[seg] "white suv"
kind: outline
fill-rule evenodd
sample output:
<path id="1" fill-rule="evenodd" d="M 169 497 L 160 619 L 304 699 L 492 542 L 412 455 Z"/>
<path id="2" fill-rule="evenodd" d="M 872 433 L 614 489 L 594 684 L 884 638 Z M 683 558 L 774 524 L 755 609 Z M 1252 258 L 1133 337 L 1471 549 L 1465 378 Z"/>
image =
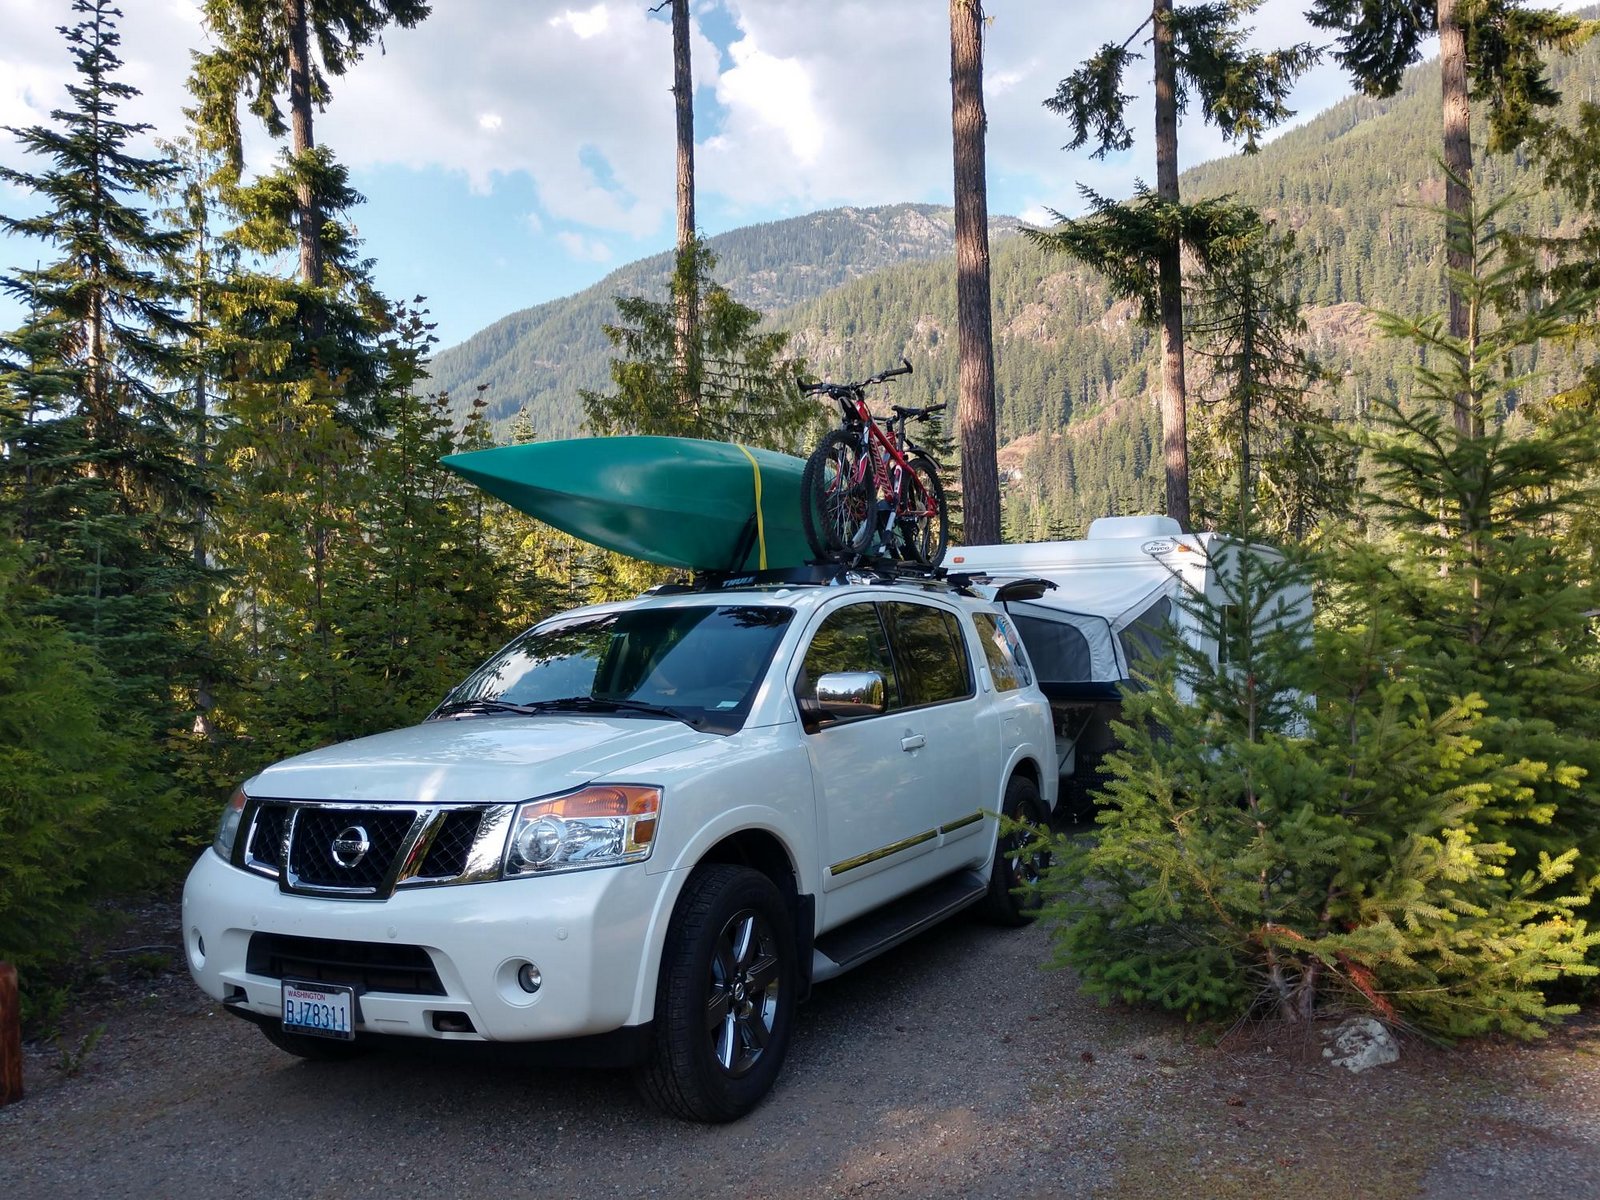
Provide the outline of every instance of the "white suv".
<path id="1" fill-rule="evenodd" d="M 1016 833 L 999 839 L 995 812 L 1043 823 L 1056 802 L 1052 718 L 1003 609 L 954 587 L 849 579 L 842 582 L 663 592 L 556 616 L 520 636 L 472 674 L 420 725 L 314 751 L 271 766 L 244 784 L 227 805 L 213 846 L 193 867 L 183 897 L 184 942 L 194 980 L 282 1048 L 308 1057 L 339 1058 L 388 1035 L 467 1042 L 549 1042 L 584 1063 L 633 1063 L 648 1098 L 677 1115 L 716 1122 L 744 1114 L 769 1090 L 787 1049 L 795 1006 L 811 987 L 973 903 L 1006 924 L 1025 918 L 1023 885 L 1039 866 Z"/>

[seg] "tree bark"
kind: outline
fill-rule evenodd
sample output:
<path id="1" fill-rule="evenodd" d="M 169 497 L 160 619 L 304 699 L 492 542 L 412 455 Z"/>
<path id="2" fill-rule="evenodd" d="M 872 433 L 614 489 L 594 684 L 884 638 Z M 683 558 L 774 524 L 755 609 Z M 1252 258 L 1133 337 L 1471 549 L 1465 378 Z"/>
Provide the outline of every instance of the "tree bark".
<path id="1" fill-rule="evenodd" d="M 995 544 L 1001 540 L 995 413 L 985 152 L 985 116 L 982 86 L 982 0 L 951 0 L 952 100 L 959 374 L 958 430 L 960 449 L 964 541 L 968 544 Z"/>
<path id="2" fill-rule="evenodd" d="M 1186 395 L 1182 299 L 1181 246 L 1175 237 L 1161 251 L 1158 274 L 1162 363 L 1162 395 L 1161 408 L 1167 513 L 1186 530 L 1190 527 L 1189 479 L 1186 426 Z M 1177 110 L 1176 72 L 1171 21 L 1172 0 L 1153 0 L 1153 56 L 1158 199 L 1169 204 L 1178 203 Z"/>
<path id="3" fill-rule="evenodd" d="M 291 113 L 292 150 L 296 161 L 315 147 L 314 139 L 308 28 L 308 0 L 283 0 L 285 20 L 289 35 L 288 50 L 289 101 Z M 317 196 L 311 181 L 302 176 L 297 180 L 298 228 L 301 280 L 310 286 L 320 288 L 324 281 L 324 259 L 321 241 L 322 216 Z"/>
<path id="4" fill-rule="evenodd" d="M 695 210 L 693 91 L 691 66 L 688 0 L 672 0 L 672 14 L 674 62 L 674 85 L 672 89 L 676 113 L 676 174 L 677 264 L 676 327 L 681 385 L 680 401 L 688 411 L 698 406 L 698 371 L 695 367 L 699 300 L 698 291 L 698 265 L 691 260 L 696 233 Z"/>
<path id="5" fill-rule="evenodd" d="M 1451 217 L 1464 220 L 1468 209 L 1473 166 L 1470 133 L 1470 111 L 1465 30 L 1457 18 L 1458 0 L 1438 0 L 1437 16 L 1441 56 L 1444 164 L 1447 169 L 1444 206 Z M 1454 338 L 1466 340 L 1470 331 L 1465 300 L 1455 282 L 1447 282 L 1448 310 L 1448 332 Z M 1455 396 L 1453 415 L 1456 431 L 1468 436 L 1482 436 L 1481 415 L 1474 413 L 1468 396 L 1464 393 Z M 1457 232 L 1465 227 L 1453 221 L 1445 259 L 1449 270 L 1464 272 L 1471 267 L 1469 251 L 1456 245 Z"/>

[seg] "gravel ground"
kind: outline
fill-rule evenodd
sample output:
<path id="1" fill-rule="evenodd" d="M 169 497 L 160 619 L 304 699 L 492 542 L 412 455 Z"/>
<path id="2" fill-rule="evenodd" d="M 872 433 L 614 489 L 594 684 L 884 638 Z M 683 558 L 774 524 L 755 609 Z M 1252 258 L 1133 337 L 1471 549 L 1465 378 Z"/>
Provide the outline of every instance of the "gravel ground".
<path id="1" fill-rule="evenodd" d="M 1042 930 L 1000 931 L 960 918 L 821 988 L 801 1011 L 789 1059 L 774 1094 L 750 1116 L 730 1126 L 697 1128 L 644 1109 L 625 1075 L 385 1053 L 342 1065 L 307 1064 L 277 1052 L 251 1027 L 216 1010 L 178 970 L 160 968 L 151 956 L 128 956 L 70 1017 L 61 1044 L 29 1046 L 24 1102 L 0 1110 L 0 1196 L 22 1199 L 218 1195 L 439 1196 L 506 1193 L 596 1197 L 1261 1197 L 1422 1197 L 1428 1200 L 1600 1200 L 1600 1022 L 1586 1017 L 1534 1046 L 1485 1043 L 1443 1051 L 1407 1042 L 1399 1063 L 1357 1076 L 1323 1065 L 1314 1048 L 1258 1035 L 1242 1048 L 1217 1048 L 1166 1015 L 1100 1007 L 1078 995 L 1071 975 L 1040 971 L 1048 941 Z M 104 1024 L 106 1034 L 74 1063 L 84 1029 Z"/>

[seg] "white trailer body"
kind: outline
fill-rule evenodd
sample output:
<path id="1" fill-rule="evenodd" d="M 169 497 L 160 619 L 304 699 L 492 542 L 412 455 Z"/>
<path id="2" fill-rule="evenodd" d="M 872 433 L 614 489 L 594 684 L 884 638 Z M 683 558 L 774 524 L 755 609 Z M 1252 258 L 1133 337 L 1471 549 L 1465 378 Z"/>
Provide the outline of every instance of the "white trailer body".
<path id="1" fill-rule="evenodd" d="M 1119 712 L 1123 687 L 1134 683 L 1134 667 L 1144 650 L 1158 651 L 1168 628 L 1182 641 L 1203 650 L 1215 665 L 1225 650 L 1178 599 L 1185 594 L 1219 609 L 1232 602 L 1226 583 L 1240 552 L 1278 557 L 1269 547 L 1252 546 L 1246 551 L 1222 534 L 1184 534 L 1175 520 L 1160 516 L 1127 516 L 1096 519 L 1082 540 L 951 548 L 943 563 L 948 571 L 988 577 L 977 589 L 994 595 L 1009 581 L 1040 578 L 1056 585 L 1036 599 L 1005 601 L 1055 715 L 1063 807 L 1087 811 L 1089 794 L 1097 787 L 1100 758 L 1115 745 L 1109 723 Z M 1297 620 L 1310 617 L 1309 587 L 1299 587 L 1284 595 L 1273 619 Z"/>

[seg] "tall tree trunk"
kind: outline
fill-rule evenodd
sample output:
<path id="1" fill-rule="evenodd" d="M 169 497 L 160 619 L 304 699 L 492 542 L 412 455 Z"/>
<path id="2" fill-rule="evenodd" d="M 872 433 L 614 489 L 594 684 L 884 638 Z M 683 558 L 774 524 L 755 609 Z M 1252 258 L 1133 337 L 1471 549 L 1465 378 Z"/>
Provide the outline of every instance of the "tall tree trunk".
<path id="1" fill-rule="evenodd" d="M 985 116 L 982 87 L 982 0 L 950 0 L 953 113 L 954 207 L 956 247 L 959 380 L 958 431 L 960 446 L 964 540 L 969 544 L 995 544 L 1001 540 L 996 438 L 985 152 Z"/>
<path id="2" fill-rule="evenodd" d="M 292 149 L 296 160 L 314 148 L 313 114 L 308 36 L 308 0 L 283 0 L 285 20 L 289 31 L 288 75 L 291 116 Z M 297 181 L 298 225 L 301 280 L 312 287 L 322 287 L 324 280 L 324 261 L 321 240 L 322 215 L 315 190 L 310 181 L 302 177 Z"/>
<path id="3" fill-rule="evenodd" d="M 690 54 L 688 0 L 671 0 L 672 4 L 676 130 L 676 172 L 677 264 L 676 327 L 681 384 L 680 402 L 688 411 L 698 407 L 697 331 L 698 315 L 698 265 L 693 259 L 696 232 L 695 215 L 693 91 Z"/>
<path id="4" fill-rule="evenodd" d="M 1181 246 L 1176 239 L 1162 249 L 1159 265 L 1159 288 L 1162 364 L 1162 421 L 1167 513 L 1187 530 L 1190 524 L 1189 481 L 1186 424 L 1186 395 L 1182 301 Z M 1153 0 L 1153 57 L 1158 199 L 1175 205 L 1179 199 L 1178 177 L 1176 69 L 1171 21 L 1172 0 Z"/>
<path id="5" fill-rule="evenodd" d="M 1438 0 L 1437 18 L 1441 56 L 1444 162 L 1447 169 L 1445 206 L 1452 219 L 1446 260 L 1449 270 L 1465 272 L 1470 268 L 1470 252 L 1455 244 L 1468 210 L 1473 167 L 1470 134 L 1470 111 L 1465 30 L 1457 17 L 1458 0 Z M 1459 288 L 1452 282 L 1448 284 L 1448 331 L 1453 338 L 1465 340 L 1469 335 L 1467 306 Z M 1482 415 L 1474 412 L 1466 394 L 1456 395 L 1453 414 L 1456 431 L 1469 436 L 1482 436 Z"/>

